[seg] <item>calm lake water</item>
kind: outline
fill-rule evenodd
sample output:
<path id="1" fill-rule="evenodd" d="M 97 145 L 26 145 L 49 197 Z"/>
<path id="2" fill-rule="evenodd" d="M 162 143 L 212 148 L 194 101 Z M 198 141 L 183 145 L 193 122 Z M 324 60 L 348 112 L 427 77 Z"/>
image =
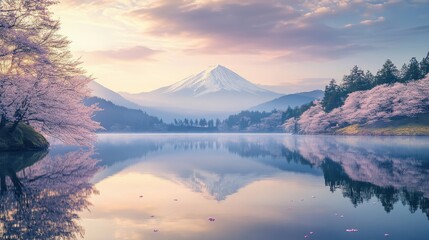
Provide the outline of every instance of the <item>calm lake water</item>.
<path id="1" fill-rule="evenodd" d="M 99 136 L 99 140 L 93 150 L 83 150 L 57 145 L 48 152 L 1 154 L 0 159 L 1 194 L 0 199 L 0 239 L 53 239 L 57 238 L 100 239 L 315 239 L 321 240 L 346 239 L 372 239 L 425 240 L 429 238 L 429 137 L 352 137 L 330 136 L 291 136 L 276 134 L 223 134 L 219 135 L 108 134 Z"/>

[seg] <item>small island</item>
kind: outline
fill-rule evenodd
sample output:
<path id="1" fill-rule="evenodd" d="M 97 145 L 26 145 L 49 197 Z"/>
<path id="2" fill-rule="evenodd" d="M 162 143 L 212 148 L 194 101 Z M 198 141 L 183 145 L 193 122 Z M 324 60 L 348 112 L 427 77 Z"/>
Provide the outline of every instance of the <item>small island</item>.
<path id="1" fill-rule="evenodd" d="M 0 151 L 11 151 L 32 150 L 41 150 L 49 148 L 49 143 L 43 135 L 34 130 L 31 126 L 21 123 L 20 122 L 12 132 L 11 130 L 11 126 L 7 125 L 0 129 Z"/>

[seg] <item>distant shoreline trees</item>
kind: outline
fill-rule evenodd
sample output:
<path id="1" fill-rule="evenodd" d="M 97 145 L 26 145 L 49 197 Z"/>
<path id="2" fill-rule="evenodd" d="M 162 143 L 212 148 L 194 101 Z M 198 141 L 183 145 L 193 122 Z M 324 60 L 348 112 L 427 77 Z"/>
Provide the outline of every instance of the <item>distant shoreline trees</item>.
<path id="1" fill-rule="evenodd" d="M 52 14 L 48 8 L 57 2 L 50 0 L 31 1 L 27 0 L 6 0 L 0 2 L 0 128 L 8 127 L 11 132 L 15 130 L 19 123 L 29 124 L 44 134 L 61 140 L 65 143 L 87 145 L 95 138 L 94 131 L 99 128 L 99 124 L 91 120 L 93 113 L 98 109 L 94 106 L 83 106 L 83 99 L 90 94 L 87 84 L 92 80 L 85 76 L 83 70 L 79 67 L 80 62 L 74 59 L 68 49 L 69 41 L 58 33 L 60 26 L 59 21 L 52 19 Z"/>

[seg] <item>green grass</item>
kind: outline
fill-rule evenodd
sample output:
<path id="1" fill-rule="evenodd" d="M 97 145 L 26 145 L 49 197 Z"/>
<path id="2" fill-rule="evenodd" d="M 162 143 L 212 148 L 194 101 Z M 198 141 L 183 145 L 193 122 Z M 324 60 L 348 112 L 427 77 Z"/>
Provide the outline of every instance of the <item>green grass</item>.
<path id="1" fill-rule="evenodd" d="M 336 131 L 336 134 L 349 135 L 401 135 L 408 136 L 429 135 L 429 114 L 424 114 L 411 118 L 403 118 L 393 119 L 388 122 L 379 122 L 372 124 L 368 124 L 362 125 L 356 124 L 345 127 L 340 129 Z"/>

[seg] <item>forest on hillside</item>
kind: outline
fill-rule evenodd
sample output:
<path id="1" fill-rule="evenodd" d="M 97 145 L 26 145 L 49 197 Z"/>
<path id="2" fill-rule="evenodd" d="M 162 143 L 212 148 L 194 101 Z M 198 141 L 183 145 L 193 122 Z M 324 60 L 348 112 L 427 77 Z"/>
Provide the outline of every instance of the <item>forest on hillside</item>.
<path id="1" fill-rule="evenodd" d="M 310 108 L 298 117 L 289 118 L 284 125 L 287 132 L 303 134 L 332 133 L 339 129 L 355 124 L 367 125 L 379 122 L 387 122 L 398 119 L 408 118 L 412 119 L 420 115 L 429 113 L 429 78 L 425 76 L 429 73 L 429 53 L 419 62 L 415 57 L 411 58 L 408 64 L 404 64 L 399 71 L 391 60 L 387 60 L 379 71 L 374 75 L 369 71 L 365 71 L 356 66 L 351 69 L 350 74 L 344 76 L 340 84 L 333 80 L 326 86 L 324 96 L 321 101 L 315 101 Z"/>

